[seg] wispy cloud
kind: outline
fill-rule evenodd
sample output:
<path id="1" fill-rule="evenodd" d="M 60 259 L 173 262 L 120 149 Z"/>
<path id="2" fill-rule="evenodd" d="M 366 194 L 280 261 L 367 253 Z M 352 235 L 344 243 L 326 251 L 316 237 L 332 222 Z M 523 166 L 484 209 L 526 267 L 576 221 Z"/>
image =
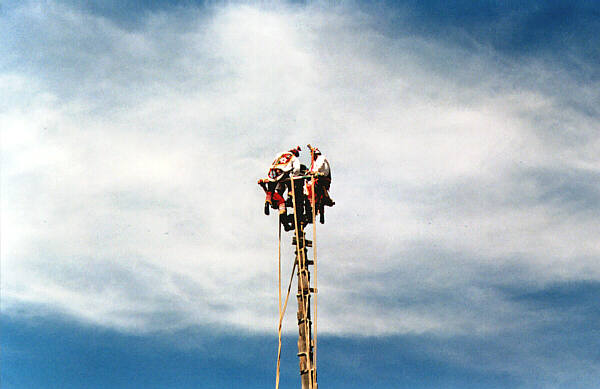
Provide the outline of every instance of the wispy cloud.
<path id="1" fill-rule="evenodd" d="M 262 194 L 256 184 L 274 153 L 295 144 L 316 143 L 331 159 L 334 180 L 331 192 L 338 204 L 327 213 L 327 224 L 319 228 L 320 326 L 325 332 L 371 334 L 428 333 L 447 335 L 494 332 L 539 319 L 522 317 L 525 309 L 500 292 L 498 287 L 542 286 L 567 280 L 599 280 L 599 200 L 598 82 L 581 83 L 570 68 L 533 57 L 516 59 L 479 42 L 471 46 L 449 45 L 441 38 L 408 33 L 410 25 L 381 25 L 375 14 L 349 6 L 277 6 L 270 8 L 241 4 L 200 8 L 189 6 L 149 12 L 135 28 L 127 28 L 109 18 L 59 2 L 29 3 L 8 8 L 3 15 L 1 88 L 9 92 L 2 100 L 2 280 L 4 311 L 14 314 L 30 304 L 102 325 L 133 331 L 148 331 L 202 324 L 224 325 L 268 332 L 276 326 L 276 220 L 261 215 Z"/>

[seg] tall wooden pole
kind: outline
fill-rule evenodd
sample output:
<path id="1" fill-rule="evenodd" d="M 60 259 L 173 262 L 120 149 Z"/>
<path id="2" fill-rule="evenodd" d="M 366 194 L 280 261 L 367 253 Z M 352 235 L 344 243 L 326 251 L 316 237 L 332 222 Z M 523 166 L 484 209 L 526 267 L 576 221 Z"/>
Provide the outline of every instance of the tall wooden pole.
<path id="1" fill-rule="evenodd" d="M 310 271 L 308 266 L 312 261 L 307 260 L 306 249 L 306 242 L 304 235 L 303 228 L 299 227 L 296 249 L 296 259 L 298 262 L 298 270 L 297 274 L 298 280 L 298 291 L 297 295 L 298 305 L 298 310 L 297 314 L 299 335 L 298 340 L 298 352 L 302 389 L 317 389 L 315 364 L 314 355 L 314 346 L 312 330 L 311 307 L 311 292 L 313 292 L 310 286 Z"/>
<path id="2" fill-rule="evenodd" d="M 298 310 L 297 314 L 299 335 L 298 340 L 298 352 L 302 389 L 317 389 L 317 381 L 315 363 L 313 350 L 314 346 L 312 335 L 312 326 L 310 300 L 311 296 L 310 279 L 310 272 L 308 266 L 314 262 L 307 259 L 307 243 L 304 233 L 304 221 L 299 221 L 297 211 L 302 200 L 303 192 L 296 193 L 292 179 L 292 190 L 294 201 L 295 225 L 296 260 L 298 267 L 298 291 L 297 295 L 298 305 Z"/>

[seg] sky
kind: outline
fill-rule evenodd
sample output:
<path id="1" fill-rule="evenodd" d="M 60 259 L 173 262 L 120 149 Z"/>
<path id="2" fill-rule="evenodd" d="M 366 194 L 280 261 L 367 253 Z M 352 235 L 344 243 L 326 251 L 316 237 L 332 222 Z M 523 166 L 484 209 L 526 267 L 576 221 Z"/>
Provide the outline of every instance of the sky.
<path id="1" fill-rule="evenodd" d="M 318 380 L 322 388 L 600 388 L 600 11 L 597 2 L 526 1 L 285 2 L 8 0 L 0 3 L 0 135 L 1 144 L 0 383 L 3 388 L 260 388 L 274 386 L 277 351 L 277 219 L 263 215 L 264 193 L 257 184 L 278 152 L 300 145 L 302 162 L 308 163 L 307 143 L 318 146 L 331 163 L 333 207 L 326 210 L 326 223 L 317 227 L 318 267 Z M 281 388 L 299 387 L 294 304 L 284 320 Z M 291 272 L 293 259 L 289 233 L 283 237 L 283 275 Z"/>

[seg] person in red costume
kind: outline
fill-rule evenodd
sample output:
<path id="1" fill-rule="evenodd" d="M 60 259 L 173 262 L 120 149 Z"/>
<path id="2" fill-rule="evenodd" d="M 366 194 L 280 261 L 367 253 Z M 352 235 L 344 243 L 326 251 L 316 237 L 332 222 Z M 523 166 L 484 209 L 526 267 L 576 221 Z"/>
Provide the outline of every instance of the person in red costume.
<path id="1" fill-rule="evenodd" d="M 277 154 L 268 172 L 267 178 L 257 181 L 265 191 L 266 195 L 265 202 L 265 214 L 269 214 L 269 208 L 278 209 L 280 221 L 286 231 L 293 229 L 293 219 L 292 215 L 287 215 L 287 211 L 286 202 L 283 196 L 285 192 L 289 187 L 287 179 L 291 176 L 298 176 L 301 172 L 301 164 L 298 158 L 301 150 L 299 146 L 288 151 Z"/>

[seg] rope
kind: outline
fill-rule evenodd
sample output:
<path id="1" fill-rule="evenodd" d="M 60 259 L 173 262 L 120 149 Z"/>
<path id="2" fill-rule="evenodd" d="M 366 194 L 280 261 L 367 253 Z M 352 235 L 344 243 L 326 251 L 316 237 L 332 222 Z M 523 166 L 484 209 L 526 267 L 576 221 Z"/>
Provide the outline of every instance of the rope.
<path id="1" fill-rule="evenodd" d="M 281 224 L 279 221 L 278 226 L 278 290 L 279 288 L 278 301 L 279 314 L 281 317 Z"/>
<path id="2" fill-rule="evenodd" d="M 278 341 L 278 355 L 277 359 L 276 382 L 276 389 L 280 388 L 279 387 L 280 362 L 281 348 L 281 319 L 282 315 L 281 296 L 281 223 L 282 222 L 278 221 L 278 293 L 278 304 L 279 318 Z"/>
<path id="3" fill-rule="evenodd" d="M 277 364 L 276 385 L 276 389 L 280 388 L 279 387 L 280 366 L 281 348 L 282 345 L 281 338 L 282 322 L 287 306 L 294 274 L 296 267 L 296 262 L 294 262 L 293 268 L 291 274 L 286 297 L 285 302 L 280 314 L 278 330 L 279 338 Z"/>
<path id="4" fill-rule="evenodd" d="M 314 325 L 315 329 L 314 346 L 314 368 L 316 372 L 317 366 L 317 311 L 318 294 L 317 279 L 317 247 L 316 224 L 316 215 L 315 192 L 315 177 L 313 176 L 311 182 L 312 188 L 311 195 L 312 199 L 311 200 L 313 205 L 312 208 L 313 239 L 313 258 L 315 273 L 315 314 Z M 312 159 L 314 162 L 313 153 L 311 149 L 311 161 Z"/>
<path id="5" fill-rule="evenodd" d="M 315 190 L 316 192 L 315 183 L 315 175 L 313 174 L 311 178 L 311 184 L 312 188 L 311 193 L 312 213 L 313 235 L 313 258 L 315 273 L 315 315 L 314 324 L 315 328 L 314 345 L 314 368 L 316 373 L 317 367 L 317 337 L 318 333 L 317 328 L 318 309 L 318 304 L 317 263 L 317 247 L 316 224 L 316 213 Z M 313 173 L 315 160 L 314 155 L 314 149 L 309 145 L 311 153 L 311 165 L 310 172 Z"/>

